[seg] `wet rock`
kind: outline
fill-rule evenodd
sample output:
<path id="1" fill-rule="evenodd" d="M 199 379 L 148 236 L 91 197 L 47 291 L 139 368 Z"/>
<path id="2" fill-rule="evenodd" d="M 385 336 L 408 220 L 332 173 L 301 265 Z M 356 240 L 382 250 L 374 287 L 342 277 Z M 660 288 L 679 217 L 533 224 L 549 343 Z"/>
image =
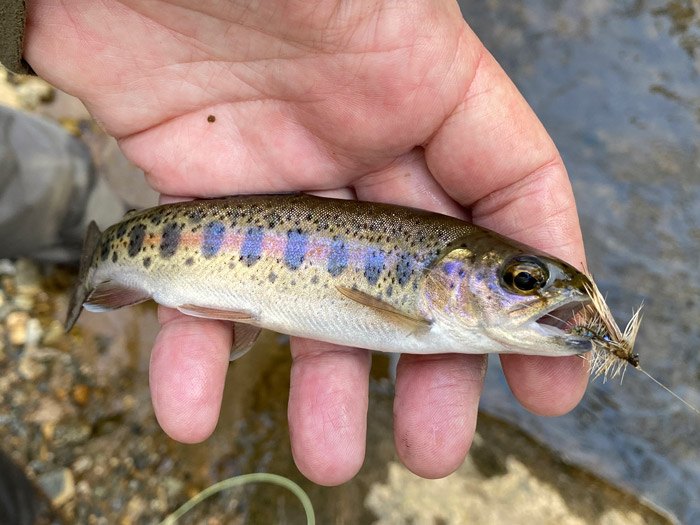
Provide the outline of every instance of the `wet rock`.
<path id="1" fill-rule="evenodd" d="M 405 523 L 413 523 L 417 525 L 439 523 L 459 525 L 464 523 L 477 524 L 507 523 L 516 524 L 586 525 L 590 521 L 572 512 L 563 496 L 555 487 L 543 482 L 531 474 L 525 465 L 514 458 L 508 458 L 505 463 L 506 473 L 482 480 L 469 458 L 456 473 L 439 480 L 428 480 L 419 478 L 397 463 L 390 464 L 387 483 L 373 485 L 367 497 L 366 504 L 378 517 L 377 525 L 397 525 Z M 637 512 L 612 509 L 601 516 L 600 522 L 609 525 L 642 524 L 646 521 Z"/>
<path id="2" fill-rule="evenodd" d="M 30 351 L 24 351 L 19 360 L 18 367 L 18 371 L 21 377 L 28 380 L 34 380 L 46 372 L 46 366 L 33 358 Z"/>
<path id="3" fill-rule="evenodd" d="M 79 497 L 87 498 L 91 496 L 92 492 L 89 482 L 86 480 L 80 480 L 76 485 L 76 492 Z"/>
<path id="4" fill-rule="evenodd" d="M 0 67 L 0 103 L 6 106 L 16 108 L 20 107 L 20 99 L 14 87 L 6 81 L 9 73 L 6 69 Z"/>
<path id="5" fill-rule="evenodd" d="M 56 354 L 56 350 L 40 348 L 37 346 L 41 340 L 43 331 L 41 327 L 40 322 L 36 319 L 29 319 L 26 324 L 26 329 L 24 349 L 19 358 L 18 365 L 18 370 L 22 378 L 29 380 L 35 380 L 47 371 L 46 363 L 51 362 Z"/>
<path id="6" fill-rule="evenodd" d="M 93 465 L 93 461 L 91 457 L 87 456 L 81 456 L 72 464 L 72 470 L 77 474 L 81 474 L 91 469 Z"/>
<path id="7" fill-rule="evenodd" d="M 75 484 L 73 474 L 70 469 L 64 468 L 57 470 L 51 471 L 41 475 L 38 478 L 38 482 L 52 502 L 56 507 L 60 507 L 72 500 L 75 496 Z"/>
<path id="8" fill-rule="evenodd" d="M 9 341 L 11 345 L 21 346 L 25 344 L 27 340 L 27 324 L 30 318 L 29 313 L 22 311 L 15 311 L 8 314 L 6 320 L 6 325 Z"/>
<path id="9" fill-rule="evenodd" d="M 171 501 L 181 494 L 184 488 L 184 483 L 180 480 L 167 475 L 162 481 L 162 486 L 164 487 L 167 499 Z"/>
<path id="10" fill-rule="evenodd" d="M 88 385 L 82 384 L 77 384 L 73 389 L 72 393 L 72 397 L 76 404 L 80 406 L 84 406 L 88 403 L 90 395 L 90 390 Z"/>
<path id="11" fill-rule="evenodd" d="M 39 347 L 37 348 L 29 348 L 24 351 L 30 354 L 34 360 L 44 363 L 62 363 L 70 359 L 70 357 L 53 348 L 45 347 Z"/>
<path id="12" fill-rule="evenodd" d="M 126 515 L 121 520 L 119 524 L 126 525 L 137 524 L 148 507 L 147 503 L 142 497 L 137 495 L 130 499 L 126 507 Z"/>
<path id="13" fill-rule="evenodd" d="M 35 299 L 34 295 L 24 294 L 20 294 L 22 295 L 17 295 L 14 299 L 14 308 L 19 310 L 28 311 L 32 310 L 35 304 Z"/>
<path id="14" fill-rule="evenodd" d="M 28 418 L 28 421 L 39 424 L 50 423 L 54 424 L 60 421 L 64 416 L 66 412 L 65 406 L 56 400 L 50 397 L 42 397 L 38 402 L 36 408 Z"/>
<path id="15" fill-rule="evenodd" d="M 14 297 L 17 293 L 15 281 L 14 277 L 10 275 L 0 275 L 0 286 L 7 297 Z"/>
<path id="16" fill-rule="evenodd" d="M 43 330 L 41 324 L 39 320 L 35 318 L 31 318 L 27 320 L 26 327 L 25 346 L 27 350 L 34 350 L 39 344 L 43 335 Z"/>
<path id="17" fill-rule="evenodd" d="M 43 336 L 42 344 L 48 346 L 56 346 L 65 337 L 64 330 L 62 323 L 59 320 L 55 319 L 50 322 L 50 323 Z"/>
<path id="18" fill-rule="evenodd" d="M 38 77 L 26 76 L 22 78 L 22 82 L 18 84 L 16 89 L 19 105 L 25 109 L 34 109 L 43 103 L 48 102 L 53 98 L 54 89 L 47 83 Z"/>
<path id="19" fill-rule="evenodd" d="M 0 259 L 0 275 L 9 275 L 14 276 L 16 272 L 15 265 L 8 259 Z"/>
<path id="20" fill-rule="evenodd" d="M 35 295 L 41 291 L 41 275 L 37 266 L 32 261 L 25 259 L 19 259 L 15 264 L 15 280 L 18 294 Z"/>
<path id="21" fill-rule="evenodd" d="M 53 441 L 54 447 L 75 446 L 84 443 L 88 440 L 92 432 L 92 427 L 89 425 L 80 421 L 66 421 L 57 425 L 54 431 Z"/>
<path id="22" fill-rule="evenodd" d="M 5 325 L 0 324 L 0 362 L 4 361 L 6 357 L 6 352 L 5 354 L 6 346 L 6 341 L 5 343 L 6 335 L 6 330 L 4 326 Z"/>

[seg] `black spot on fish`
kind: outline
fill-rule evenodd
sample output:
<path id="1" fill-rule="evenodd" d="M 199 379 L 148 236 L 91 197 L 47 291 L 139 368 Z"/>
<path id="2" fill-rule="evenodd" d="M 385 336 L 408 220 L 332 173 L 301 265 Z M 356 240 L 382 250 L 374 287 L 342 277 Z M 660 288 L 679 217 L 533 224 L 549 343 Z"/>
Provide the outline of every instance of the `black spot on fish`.
<path id="1" fill-rule="evenodd" d="M 272 229 L 282 222 L 282 217 L 280 213 L 276 210 L 272 210 L 264 215 L 262 221 L 266 223 L 268 228 Z"/>
<path id="2" fill-rule="evenodd" d="M 163 230 L 160 246 L 160 253 L 162 257 L 167 258 L 172 256 L 176 253 L 181 237 L 181 232 L 180 227 L 176 222 L 171 222 L 166 225 Z"/>
<path id="3" fill-rule="evenodd" d="M 100 258 L 102 261 L 106 261 L 109 255 L 111 248 L 111 242 L 107 239 L 105 239 L 102 243 L 100 251 Z"/>
<path id="4" fill-rule="evenodd" d="M 112 262 L 115 263 L 117 262 L 118 258 L 117 252 L 115 250 L 112 254 Z"/>
<path id="5" fill-rule="evenodd" d="M 269 276 L 268 277 L 269 282 L 274 283 L 277 279 L 277 274 L 274 272 L 270 272 Z"/>
<path id="6" fill-rule="evenodd" d="M 121 238 L 125 236 L 126 233 L 128 228 L 126 223 L 121 223 L 118 227 L 116 233 L 117 238 Z"/>
<path id="7" fill-rule="evenodd" d="M 151 257 L 145 257 L 143 260 L 143 265 L 145 268 L 149 268 L 152 262 Z"/>
<path id="8" fill-rule="evenodd" d="M 185 265 L 190 266 L 192 266 L 194 262 L 194 258 L 190 257 L 185 260 Z"/>
<path id="9" fill-rule="evenodd" d="M 129 234 L 128 255 L 131 257 L 133 257 L 139 253 L 142 247 L 145 236 L 145 226 L 142 224 L 136 224 L 131 230 Z"/>
<path id="10" fill-rule="evenodd" d="M 204 215 L 201 209 L 193 209 L 188 215 L 189 219 L 193 222 L 197 223 L 201 221 L 202 220 Z"/>
<path id="11" fill-rule="evenodd" d="M 317 275 L 313 275 L 311 279 L 311 284 L 315 284 L 314 285 L 318 283 L 319 279 Z"/>
<path id="12" fill-rule="evenodd" d="M 151 223 L 156 226 L 160 225 L 163 219 L 163 212 L 161 211 L 156 211 L 151 215 L 150 220 Z"/>
<path id="13" fill-rule="evenodd" d="M 393 293 L 393 287 L 394 286 L 390 285 L 386 288 L 386 295 L 387 297 L 391 297 Z"/>

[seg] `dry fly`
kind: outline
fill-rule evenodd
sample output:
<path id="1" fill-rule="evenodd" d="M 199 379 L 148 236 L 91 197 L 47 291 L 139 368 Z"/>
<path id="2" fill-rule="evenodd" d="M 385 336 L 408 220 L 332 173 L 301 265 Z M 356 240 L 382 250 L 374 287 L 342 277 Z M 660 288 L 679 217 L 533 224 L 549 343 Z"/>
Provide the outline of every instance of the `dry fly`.
<path id="1" fill-rule="evenodd" d="M 591 338 L 593 348 L 586 356 L 591 368 L 591 374 L 595 378 L 602 376 L 604 381 L 610 378 L 620 377 L 621 382 L 624 377 L 624 373 L 628 364 L 640 371 L 655 383 L 696 413 L 700 413 L 697 408 L 689 403 L 641 368 L 638 354 L 634 352 L 634 346 L 642 318 L 641 312 L 643 304 L 636 309 L 623 332 L 618 326 L 602 294 L 591 277 L 585 287 L 591 301 L 573 318 L 572 334 Z"/>

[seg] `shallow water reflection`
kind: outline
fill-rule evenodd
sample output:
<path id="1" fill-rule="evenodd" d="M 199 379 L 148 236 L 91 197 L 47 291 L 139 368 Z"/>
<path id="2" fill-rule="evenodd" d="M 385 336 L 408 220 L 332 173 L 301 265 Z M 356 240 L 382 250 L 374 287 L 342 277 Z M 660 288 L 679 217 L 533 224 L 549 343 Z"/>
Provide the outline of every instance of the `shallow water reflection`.
<path id="1" fill-rule="evenodd" d="M 554 138 L 566 162 L 574 186 L 586 242 L 589 266 L 619 319 L 626 320 L 635 306 L 645 300 L 644 318 L 637 346 L 644 368 L 696 406 L 700 405 L 700 283 L 696 277 L 700 248 L 700 20 L 697 1 L 645 1 L 611 2 L 537 1 L 521 3 L 491 1 L 462 3 L 464 15 L 518 85 Z M 517 407 L 498 372 L 492 367 L 482 407 L 491 412 L 504 416 L 560 452 L 562 456 L 675 513 L 685 523 L 700 523 L 700 419 L 642 375 L 629 370 L 623 384 L 594 382 L 581 406 L 571 415 L 555 419 L 536 418 Z"/>

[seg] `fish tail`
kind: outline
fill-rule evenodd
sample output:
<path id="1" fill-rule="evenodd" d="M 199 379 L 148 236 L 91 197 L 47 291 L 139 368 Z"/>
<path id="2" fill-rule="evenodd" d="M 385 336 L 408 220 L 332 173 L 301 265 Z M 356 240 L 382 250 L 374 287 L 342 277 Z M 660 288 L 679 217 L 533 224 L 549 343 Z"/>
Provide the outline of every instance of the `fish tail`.
<path id="1" fill-rule="evenodd" d="M 95 252 L 100 244 L 101 232 L 94 220 L 89 224 L 84 241 L 81 255 L 78 279 L 71 298 L 65 323 L 65 332 L 70 331 L 80 315 L 84 302 L 92 291 L 91 286 L 88 281 L 88 275 Z"/>

